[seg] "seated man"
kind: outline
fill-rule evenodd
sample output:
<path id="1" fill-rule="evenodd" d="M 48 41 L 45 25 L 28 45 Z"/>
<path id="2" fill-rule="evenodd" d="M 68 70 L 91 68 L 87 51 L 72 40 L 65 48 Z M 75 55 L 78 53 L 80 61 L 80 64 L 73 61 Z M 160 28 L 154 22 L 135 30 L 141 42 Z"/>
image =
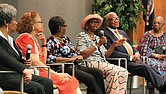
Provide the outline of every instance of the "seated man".
<path id="1" fill-rule="evenodd" d="M 117 40 L 123 38 L 127 38 L 126 42 L 122 45 L 121 46 L 117 46 L 110 56 L 110 57 L 121 58 L 126 58 L 128 61 L 127 67 L 129 72 L 132 74 L 137 75 L 143 77 L 148 81 L 161 92 L 166 92 L 166 82 L 158 72 L 153 68 L 149 66 L 144 64 L 141 64 L 135 63 L 140 60 L 140 55 L 136 50 L 135 48 L 131 46 L 130 41 L 126 33 L 122 30 L 120 30 L 118 29 L 119 25 L 119 18 L 116 13 L 112 12 L 111 12 L 106 15 L 106 28 L 104 30 L 104 34 L 107 38 L 107 43 L 106 47 L 107 49 Z M 121 64 L 124 68 L 125 63 Z M 118 64 L 115 62 L 110 62 L 113 63 Z"/>

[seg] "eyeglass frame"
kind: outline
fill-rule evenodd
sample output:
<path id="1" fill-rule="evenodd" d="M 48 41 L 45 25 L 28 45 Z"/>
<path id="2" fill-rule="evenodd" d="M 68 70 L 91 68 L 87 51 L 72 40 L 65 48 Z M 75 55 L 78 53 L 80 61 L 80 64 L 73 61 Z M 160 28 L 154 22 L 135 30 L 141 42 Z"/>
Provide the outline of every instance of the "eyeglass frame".
<path id="1" fill-rule="evenodd" d="M 43 24 L 45 23 L 41 21 L 37 21 L 34 23 L 39 23 Z"/>
<path id="2" fill-rule="evenodd" d="M 119 17 L 115 18 L 115 17 L 111 18 L 106 20 L 114 21 L 119 20 L 120 20 Z"/>
<path id="3" fill-rule="evenodd" d="M 67 27 L 67 25 L 65 24 L 63 25 L 61 26 L 63 27 Z"/>

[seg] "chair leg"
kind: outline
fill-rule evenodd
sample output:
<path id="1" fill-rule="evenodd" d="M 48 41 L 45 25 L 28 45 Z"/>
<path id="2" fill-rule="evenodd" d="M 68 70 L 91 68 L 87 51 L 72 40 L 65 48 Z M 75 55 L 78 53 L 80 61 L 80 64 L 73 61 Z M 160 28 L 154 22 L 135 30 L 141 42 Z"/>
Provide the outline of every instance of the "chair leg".
<path id="1" fill-rule="evenodd" d="M 143 89 L 142 94 L 146 94 L 147 92 L 147 90 L 145 89 L 147 89 L 145 85 L 145 78 L 141 79 L 143 80 Z"/>
<path id="2" fill-rule="evenodd" d="M 130 83 L 129 90 L 129 94 L 131 94 L 132 82 L 132 77 L 130 75 Z"/>
<path id="3" fill-rule="evenodd" d="M 154 87 L 150 88 L 149 89 L 149 94 L 155 94 L 154 91 Z"/>
<path id="4" fill-rule="evenodd" d="M 149 94 L 155 94 L 155 89 L 153 85 L 150 84 L 152 83 L 147 82 L 147 86 L 149 90 Z"/>

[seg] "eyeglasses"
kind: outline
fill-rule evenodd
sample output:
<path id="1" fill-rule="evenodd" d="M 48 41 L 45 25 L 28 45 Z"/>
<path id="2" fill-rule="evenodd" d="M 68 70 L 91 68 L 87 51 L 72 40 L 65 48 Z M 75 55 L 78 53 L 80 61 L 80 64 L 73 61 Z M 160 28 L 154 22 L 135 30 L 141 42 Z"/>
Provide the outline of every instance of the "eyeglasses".
<path id="1" fill-rule="evenodd" d="M 62 25 L 62 27 L 67 27 L 67 25 Z"/>
<path id="2" fill-rule="evenodd" d="M 98 24 L 100 22 L 96 21 L 92 20 L 92 21 L 89 22 L 93 24 Z"/>
<path id="3" fill-rule="evenodd" d="M 112 21 L 119 20 L 119 17 L 115 18 L 111 18 L 107 20 L 110 20 Z"/>
<path id="4" fill-rule="evenodd" d="M 38 21 L 35 23 L 39 23 L 44 24 L 42 21 Z"/>

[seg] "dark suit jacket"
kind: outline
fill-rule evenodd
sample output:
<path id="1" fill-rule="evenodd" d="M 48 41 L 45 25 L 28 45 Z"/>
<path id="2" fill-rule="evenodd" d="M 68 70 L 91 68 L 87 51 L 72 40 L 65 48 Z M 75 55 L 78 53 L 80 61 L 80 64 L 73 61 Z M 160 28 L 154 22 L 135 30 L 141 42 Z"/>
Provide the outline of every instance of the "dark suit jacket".
<path id="1" fill-rule="evenodd" d="M 22 57 L 21 53 L 16 46 L 14 42 L 14 44 L 16 49 L 19 53 L 19 55 L 15 52 L 8 42 L 2 37 L 0 35 L 0 70 L 6 70 L 4 71 L 8 70 L 11 71 L 15 71 L 19 73 L 23 73 L 21 72 L 27 67 L 22 63 L 20 62 L 22 62 L 22 58 L 20 57 Z M 1 82 L 4 78 L 5 80 L 8 79 L 14 78 L 19 75 L 13 74 L 7 74 L 9 75 L 4 74 L 0 74 L 0 80 Z"/>
<path id="2" fill-rule="evenodd" d="M 114 57 L 125 58 L 128 60 L 130 59 L 130 57 L 128 53 L 127 52 L 127 51 L 123 45 L 116 47 L 112 54 L 111 53 L 110 57 Z M 117 40 L 119 39 L 107 28 L 104 29 L 104 34 L 107 39 L 107 45 L 105 46 L 108 50 L 110 46 Z M 123 35 L 124 38 L 128 38 L 127 39 L 126 41 L 132 46 L 131 43 L 129 38 L 126 33 L 122 30 L 118 30 L 119 34 Z M 133 51 L 135 54 L 136 50 L 133 46 L 132 49 L 133 47 Z"/>

